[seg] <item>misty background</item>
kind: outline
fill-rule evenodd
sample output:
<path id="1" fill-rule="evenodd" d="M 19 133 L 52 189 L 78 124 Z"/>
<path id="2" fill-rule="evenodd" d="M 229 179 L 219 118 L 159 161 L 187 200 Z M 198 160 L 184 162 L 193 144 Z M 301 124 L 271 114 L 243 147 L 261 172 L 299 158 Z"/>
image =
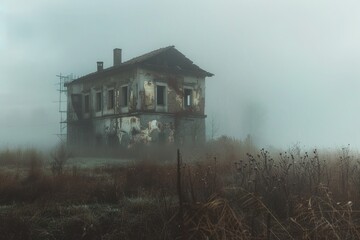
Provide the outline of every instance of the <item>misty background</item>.
<path id="1" fill-rule="evenodd" d="M 360 13 L 360 1 L 304 0 L 300 1 L 274 0 L 195 1 L 137 0 L 72 1 L 68 0 L 56 1 L 34 0 L 30 2 L 23 0 L 4 0 L 0 5 L 0 148 L 17 146 L 40 147 L 52 147 L 59 141 L 55 134 L 59 132 L 58 96 L 57 73 L 81 76 L 96 71 L 96 61 L 104 61 L 104 67 L 112 66 L 112 50 L 117 47 L 123 49 L 123 61 L 162 47 L 173 45 L 196 64 L 215 75 L 206 81 L 206 114 L 217 126 L 216 136 L 225 135 L 243 139 L 250 133 L 260 146 L 273 146 L 286 148 L 297 142 L 306 147 L 327 147 L 334 148 L 350 145 L 355 148 L 360 149 Z"/>

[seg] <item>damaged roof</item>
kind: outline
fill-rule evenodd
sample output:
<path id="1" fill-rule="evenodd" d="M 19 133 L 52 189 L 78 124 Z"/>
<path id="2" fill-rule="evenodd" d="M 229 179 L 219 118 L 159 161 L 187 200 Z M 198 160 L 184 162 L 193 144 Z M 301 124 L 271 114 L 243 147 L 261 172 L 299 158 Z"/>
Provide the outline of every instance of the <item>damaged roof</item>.
<path id="1" fill-rule="evenodd" d="M 115 66 L 112 66 L 103 70 L 94 72 L 84 76 L 78 78 L 66 84 L 69 85 L 75 83 L 110 75 L 120 72 L 133 67 L 140 66 L 140 67 L 153 69 L 161 71 L 169 71 L 181 74 L 181 73 L 194 74 L 209 77 L 215 75 L 202 69 L 196 65 L 189 59 L 183 54 L 174 47 L 176 46 L 170 46 L 161 48 L 131 59 L 120 64 Z"/>

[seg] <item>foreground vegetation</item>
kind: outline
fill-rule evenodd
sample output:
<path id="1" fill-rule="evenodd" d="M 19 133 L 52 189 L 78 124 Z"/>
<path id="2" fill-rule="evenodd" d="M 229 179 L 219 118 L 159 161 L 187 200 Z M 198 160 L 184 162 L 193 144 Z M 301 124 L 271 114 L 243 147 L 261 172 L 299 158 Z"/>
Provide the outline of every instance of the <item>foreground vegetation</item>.
<path id="1" fill-rule="evenodd" d="M 178 157 L 176 150 L 168 148 L 164 150 L 148 148 L 127 153 L 126 158 L 133 159 L 125 164 L 82 167 L 65 163 L 70 156 L 66 149 L 61 147 L 48 156 L 34 150 L 0 150 L 0 235 L 2 239 L 360 239 L 360 164 L 357 154 L 353 153 L 347 148 L 331 152 L 319 151 L 303 152 L 297 145 L 285 152 L 272 149 L 271 153 L 264 149 L 256 149 L 248 138 L 245 142 L 222 137 L 201 147 L 183 149 Z M 117 152 L 112 152 L 112 157 L 120 157 Z"/>

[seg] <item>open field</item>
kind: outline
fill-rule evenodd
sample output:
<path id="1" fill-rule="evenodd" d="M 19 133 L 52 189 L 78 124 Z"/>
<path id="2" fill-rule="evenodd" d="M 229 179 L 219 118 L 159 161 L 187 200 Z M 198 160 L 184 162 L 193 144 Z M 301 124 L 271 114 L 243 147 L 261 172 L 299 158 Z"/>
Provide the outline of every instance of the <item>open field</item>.
<path id="1" fill-rule="evenodd" d="M 112 158 L 104 158 L 84 157 L 72 157 L 74 158 L 69 158 L 66 162 L 65 166 L 66 168 L 70 168 L 77 167 L 82 169 L 87 168 L 108 167 L 115 167 L 128 165 L 133 163 L 133 160 L 128 159 Z"/>
<path id="2" fill-rule="evenodd" d="M 0 236 L 4 239 L 356 239 L 360 238 L 360 167 L 359 156 L 347 148 L 331 151 L 313 150 L 306 152 L 295 146 L 285 151 L 258 149 L 248 140 L 243 142 L 223 137 L 202 146 L 181 149 L 179 159 L 175 149 L 145 149 L 141 155 L 128 153 L 126 157 L 114 154 L 110 158 L 69 155 L 65 148 L 47 155 L 34 150 L 0 150 Z M 54 165 L 56 158 L 62 165 Z"/>

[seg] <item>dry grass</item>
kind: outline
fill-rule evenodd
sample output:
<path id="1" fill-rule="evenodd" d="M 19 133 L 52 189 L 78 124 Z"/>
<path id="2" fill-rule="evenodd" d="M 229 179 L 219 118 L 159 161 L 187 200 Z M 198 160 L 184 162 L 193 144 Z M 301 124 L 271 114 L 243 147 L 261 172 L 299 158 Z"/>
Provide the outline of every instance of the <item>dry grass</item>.
<path id="1" fill-rule="evenodd" d="M 66 168 L 53 174 L 49 162 L 51 158 L 34 150 L 4 150 L 0 152 L 0 162 L 3 167 L 16 169 L 12 171 L 0 171 L 0 202 L 4 207 L 0 209 L 0 235 L 10 239 L 267 239 L 360 239 L 360 206 L 358 202 L 360 198 L 360 165 L 359 156 L 344 148 L 337 152 L 328 152 L 316 150 L 309 152 L 303 152 L 296 146 L 285 152 L 271 153 L 264 149 L 257 150 L 249 139 L 243 142 L 226 137 L 222 137 L 203 146 L 182 149 L 180 170 L 181 174 L 181 196 L 184 202 L 180 212 L 178 202 L 176 156 L 176 149 L 147 148 L 139 154 L 142 159 L 125 166 L 106 166 L 86 169 Z"/>
<path id="2" fill-rule="evenodd" d="M 215 197 L 204 203 L 200 203 L 188 205 L 185 212 L 184 221 L 185 235 L 187 239 L 237 239 L 241 240 L 250 239 L 250 235 L 249 228 L 246 224 L 244 219 L 234 212 L 232 208 L 225 199 L 216 197 Z"/>

